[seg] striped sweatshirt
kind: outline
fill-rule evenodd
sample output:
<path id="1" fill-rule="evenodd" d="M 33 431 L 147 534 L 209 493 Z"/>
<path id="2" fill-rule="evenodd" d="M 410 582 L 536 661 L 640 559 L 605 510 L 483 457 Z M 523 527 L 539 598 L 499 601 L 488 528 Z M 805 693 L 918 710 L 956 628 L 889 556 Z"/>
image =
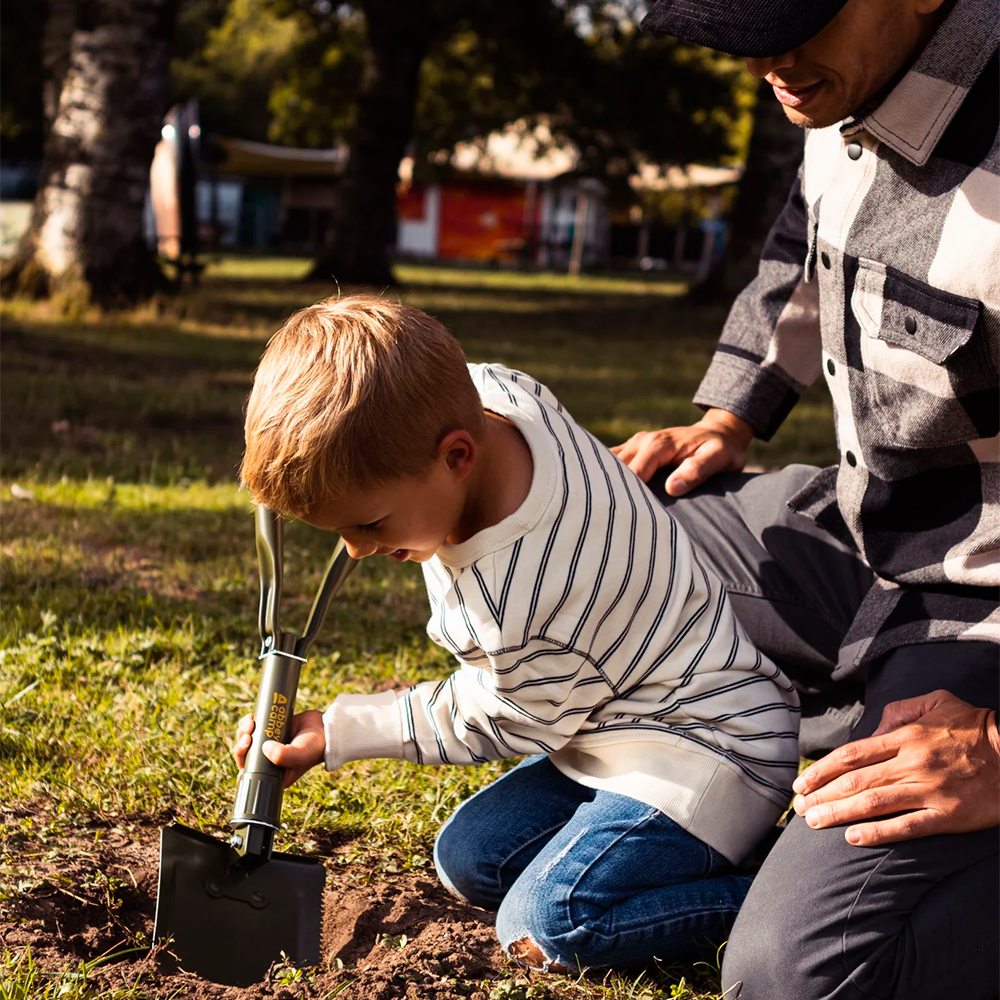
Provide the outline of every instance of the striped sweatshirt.
<path id="1" fill-rule="evenodd" d="M 544 753 L 562 773 L 588 787 L 616 792 L 654 806 L 737 864 L 786 808 L 797 767 L 798 700 L 786 677 L 752 645 L 735 618 L 722 583 L 702 564 L 683 530 L 634 475 L 570 416 L 546 388 L 527 375 L 496 365 L 472 365 L 470 371 L 485 408 L 510 420 L 528 443 L 534 464 L 528 495 L 516 512 L 459 544 L 446 544 L 422 567 L 431 607 L 428 636 L 455 655 L 459 666 L 446 680 L 419 683 L 403 691 L 339 695 L 324 716 L 329 770 L 351 760 L 388 757 L 424 764 L 471 764 L 529 754 Z"/>

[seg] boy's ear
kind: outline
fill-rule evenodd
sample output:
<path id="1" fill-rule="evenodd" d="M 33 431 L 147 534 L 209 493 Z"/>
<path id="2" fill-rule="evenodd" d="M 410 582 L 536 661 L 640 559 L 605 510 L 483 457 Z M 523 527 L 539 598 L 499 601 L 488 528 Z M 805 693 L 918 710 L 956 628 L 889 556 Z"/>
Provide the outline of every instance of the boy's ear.
<path id="1" fill-rule="evenodd" d="M 476 441 L 466 430 L 456 429 L 445 435 L 438 447 L 438 457 L 444 459 L 449 470 L 455 474 L 462 480 L 471 472 L 476 460 L 478 449 Z"/>

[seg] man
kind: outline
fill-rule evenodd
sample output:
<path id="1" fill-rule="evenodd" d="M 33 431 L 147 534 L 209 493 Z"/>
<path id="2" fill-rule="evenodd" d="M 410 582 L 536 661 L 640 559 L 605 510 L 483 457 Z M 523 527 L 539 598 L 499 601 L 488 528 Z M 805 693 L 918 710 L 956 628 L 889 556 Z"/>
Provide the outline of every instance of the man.
<path id="1" fill-rule="evenodd" d="M 999 681 L 1000 408 L 997 371 L 1000 352 L 1000 69 L 996 0 L 661 0 L 652 5 L 642 27 L 747 57 L 749 71 L 771 83 L 790 120 L 808 129 L 803 167 L 765 247 L 758 276 L 736 301 L 695 401 L 707 412 L 695 426 L 639 433 L 615 451 L 671 505 L 729 588 L 738 614 L 756 642 L 794 678 L 803 698 L 803 753 L 819 759 L 796 781 L 795 815 L 767 857 L 733 929 L 721 969 L 727 1000 L 959 997 L 986 1000 L 997 995 L 1000 737 L 996 722 Z M 828 382 L 835 409 L 840 465 L 821 471 L 800 465 L 759 477 L 740 473 L 751 437 L 769 438 L 820 371 Z"/>

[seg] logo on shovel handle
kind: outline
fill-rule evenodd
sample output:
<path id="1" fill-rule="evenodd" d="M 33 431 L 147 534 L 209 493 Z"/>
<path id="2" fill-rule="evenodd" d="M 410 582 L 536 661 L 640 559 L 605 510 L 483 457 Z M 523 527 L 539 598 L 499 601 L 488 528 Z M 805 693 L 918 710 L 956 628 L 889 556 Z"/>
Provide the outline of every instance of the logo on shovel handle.
<path id="1" fill-rule="evenodd" d="M 271 706 L 265 731 L 265 736 L 270 739 L 279 739 L 287 716 L 287 698 L 276 691 L 273 695 L 273 702 Z"/>

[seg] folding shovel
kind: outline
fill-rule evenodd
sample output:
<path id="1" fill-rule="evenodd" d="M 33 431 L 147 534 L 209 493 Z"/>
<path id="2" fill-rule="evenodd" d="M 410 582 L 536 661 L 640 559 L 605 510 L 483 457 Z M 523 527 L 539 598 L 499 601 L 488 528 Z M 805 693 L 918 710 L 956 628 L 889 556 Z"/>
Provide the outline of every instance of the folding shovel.
<path id="1" fill-rule="evenodd" d="M 154 941 L 172 939 L 170 947 L 184 969 L 225 985 L 249 986 L 262 980 L 270 966 L 284 955 L 297 966 L 318 964 L 325 869 L 317 860 L 271 851 L 279 820 L 283 788 L 283 770 L 267 760 L 261 749 L 265 740 L 289 741 L 299 675 L 307 651 L 320 629 L 330 600 L 356 565 L 341 540 L 331 556 L 301 637 L 280 630 L 283 524 L 270 510 L 256 507 L 256 542 L 261 581 L 259 624 L 261 639 L 261 679 L 255 710 L 255 726 L 244 769 L 239 778 L 228 843 L 176 824 L 162 830 Z"/>

